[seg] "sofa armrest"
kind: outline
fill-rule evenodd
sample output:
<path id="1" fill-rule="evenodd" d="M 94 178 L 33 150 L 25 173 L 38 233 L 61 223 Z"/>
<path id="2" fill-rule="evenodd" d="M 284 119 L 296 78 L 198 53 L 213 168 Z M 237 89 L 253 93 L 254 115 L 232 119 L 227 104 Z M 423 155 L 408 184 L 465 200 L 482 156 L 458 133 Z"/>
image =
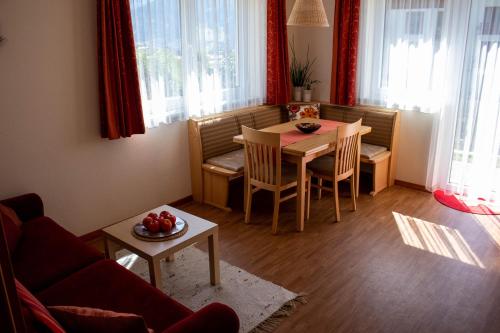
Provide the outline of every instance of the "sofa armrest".
<path id="1" fill-rule="evenodd" d="M 191 333 L 206 332 L 229 333 L 237 333 L 239 330 L 239 320 L 237 314 L 229 307 L 220 303 L 211 303 L 198 311 L 176 323 L 172 326 L 163 331 L 163 333 Z"/>
<path id="2" fill-rule="evenodd" d="M 0 203 L 13 209 L 19 217 L 21 221 L 25 222 L 38 217 L 44 216 L 44 208 L 42 199 L 36 193 L 30 193 L 19 196 L 7 199 L 0 201 Z"/>

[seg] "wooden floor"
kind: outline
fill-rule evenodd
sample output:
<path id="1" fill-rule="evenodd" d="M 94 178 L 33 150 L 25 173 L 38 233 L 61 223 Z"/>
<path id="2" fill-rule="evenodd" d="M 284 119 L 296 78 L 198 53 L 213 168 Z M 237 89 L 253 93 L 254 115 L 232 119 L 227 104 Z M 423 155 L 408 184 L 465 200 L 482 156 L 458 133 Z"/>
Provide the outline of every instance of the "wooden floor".
<path id="1" fill-rule="evenodd" d="M 308 294 L 308 304 L 300 306 L 292 316 L 284 321 L 276 332 L 500 332 L 500 219 L 496 217 L 475 218 L 474 216 L 454 211 L 437 203 L 429 193 L 395 186 L 382 192 L 373 198 L 366 194 L 360 194 L 357 212 L 350 212 L 349 198 L 341 198 L 342 222 L 333 223 L 333 197 L 327 194 L 322 200 L 312 200 L 311 217 L 302 233 L 295 232 L 295 199 L 283 204 L 280 216 L 279 235 L 271 236 L 272 199 L 264 193 L 257 193 L 253 208 L 252 224 L 245 226 L 240 206 L 230 213 L 194 202 L 184 204 L 179 208 L 220 224 L 221 259 L 295 292 Z M 232 203 L 237 206 L 240 199 Z"/>

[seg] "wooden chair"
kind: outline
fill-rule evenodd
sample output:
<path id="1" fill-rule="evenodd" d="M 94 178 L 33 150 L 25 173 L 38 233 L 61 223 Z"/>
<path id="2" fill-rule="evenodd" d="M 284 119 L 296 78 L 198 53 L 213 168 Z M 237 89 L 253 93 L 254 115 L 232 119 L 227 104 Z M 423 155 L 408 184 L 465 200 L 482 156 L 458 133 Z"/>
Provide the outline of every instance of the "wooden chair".
<path id="1" fill-rule="evenodd" d="M 276 235 L 278 228 L 279 205 L 283 202 L 297 196 L 297 191 L 281 198 L 281 192 L 297 186 L 297 171 L 295 165 L 283 164 L 281 156 L 280 133 L 273 133 L 263 132 L 242 126 L 242 131 L 244 140 L 245 158 L 245 166 L 248 178 L 246 182 L 245 223 L 249 223 L 251 213 L 252 195 L 262 189 L 274 192 L 274 207 L 272 227 L 272 233 Z M 310 205 L 310 197 L 311 173 L 308 171 L 307 176 L 306 220 L 309 218 Z"/>
<path id="2" fill-rule="evenodd" d="M 326 190 L 334 193 L 334 200 L 336 220 L 340 221 L 339 195 L 338 190 L 338 182 L 345 180 L 350 180 L 350 185 L 352 206 L 352 210 L 356 211 L 356 191 L 355 187 L 356 177 L 356 167 L 359 145 L 359 133 L 361 126 L 361 119 L 356 122 L 339 127 L 337 131 L 335 143 L 336 147 L 334 156 L 323 156 L 312 161 L 308 165 L 308 169 L 313 173 L 312 177 L 318 178 L 318 184 L 312 184 L 312 186 L 319 189 L 317 197 L 321 198 L 321 190 Z M 332 188 L 323 186 L 323 180 L 332 181 Z"/>

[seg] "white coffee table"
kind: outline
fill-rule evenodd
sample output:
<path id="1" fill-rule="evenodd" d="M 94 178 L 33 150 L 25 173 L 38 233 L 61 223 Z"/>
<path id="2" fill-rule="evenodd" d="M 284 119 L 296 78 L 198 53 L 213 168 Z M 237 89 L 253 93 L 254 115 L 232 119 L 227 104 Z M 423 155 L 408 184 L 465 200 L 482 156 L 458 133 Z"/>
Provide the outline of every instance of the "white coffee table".
<path id="1" fill-rule="evenodd" d="M 165 205 L 110 226 L 103 229 L 106 255 L 108 258 L 116 260 L 115 254 L 118 249 L 125 248 L 147 260 L 149 264 L 150 281 L 153 286 L 157 287 L 161 287 L 161 277 L 160 260 L 165 259 L 170 261 L 174 259 L 174 253 L 190 245 L 208 238 L 209 252 L 210 282 L 213 286 L 220 283 L 219 255 L 218 242 L 218 225 L 170 206 Z M 186 221 L 188 225 L 188 231 L 182 236 L 175 239 L 158 242 L 151 242 L 139 240 L 132 235 L 132 229 L 135 224 L 141 221 L 150 212 L 154 212 L 158 214 L 164 210 L 168 211 Z"/>

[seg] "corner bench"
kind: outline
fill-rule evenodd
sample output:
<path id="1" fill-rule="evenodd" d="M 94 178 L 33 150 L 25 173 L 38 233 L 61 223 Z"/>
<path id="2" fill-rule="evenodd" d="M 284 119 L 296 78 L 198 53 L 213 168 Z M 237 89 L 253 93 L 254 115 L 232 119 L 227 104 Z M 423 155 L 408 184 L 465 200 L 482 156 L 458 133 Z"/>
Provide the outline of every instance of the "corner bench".
<path id="1" fill-rule="evenodd" d="M 352 123 L 361 118 L 363 125 L 369 126 L 373 129 L 369 134 L 362 136 L 361 150 L 360 153 L 361 170 L 372 173 L 372 188 L 371 195 L 375 195 L 387 187 L 394 185 L 396 170 L 397 154 L 399 142 L 399 137 L 400 115 L 399 111 L 377 107 L 369 106 L 358 106 L 350 107 L 328 104 L 320 104 L 320 118 Z"/>
<path id="2" fill-rule="evenodd" d="M 229 182 L 244 175 L 244 156 L 242 146 L 233 142 L 233 137 L 240 134 L 242 125 L 256 129 L 260 129 L 284 122 L 286 118 L 281 106 L 275 105 L 246 108 L 206 117 L 189 119 L 188 126 L 190 150 L 191 177 L 193 197 L 195 201 L 203 202 L 228 211 Z"/>
<path id="3" fill-rule="evenodd" d="M 240 134 L 242 125 L 256 129 L 260 129 L 288 121 L 288 116 L 285 107 L 278 105 L 245 108 L 205 117 L 190 119 L 188 123 L 192 190 L 194 201 L 203 202 L 228 211 L 229 182 L 243 176 L 244 162 L 244 156 L 242 146 L 233 142 L 233 137 Z M 394 184 L 399 136 L 399 111 L 375 107 L 363 106 L 348 107 L 329 104 L 320 104 L 320 118 L 346 122 L 354 122 L 361 118 L 363 125 L 372 126 L 372 132 L 363 136 L 361 147 L 361 170 L 373 173 L 372 195 L 376 194 L 385 188 Z"/>

